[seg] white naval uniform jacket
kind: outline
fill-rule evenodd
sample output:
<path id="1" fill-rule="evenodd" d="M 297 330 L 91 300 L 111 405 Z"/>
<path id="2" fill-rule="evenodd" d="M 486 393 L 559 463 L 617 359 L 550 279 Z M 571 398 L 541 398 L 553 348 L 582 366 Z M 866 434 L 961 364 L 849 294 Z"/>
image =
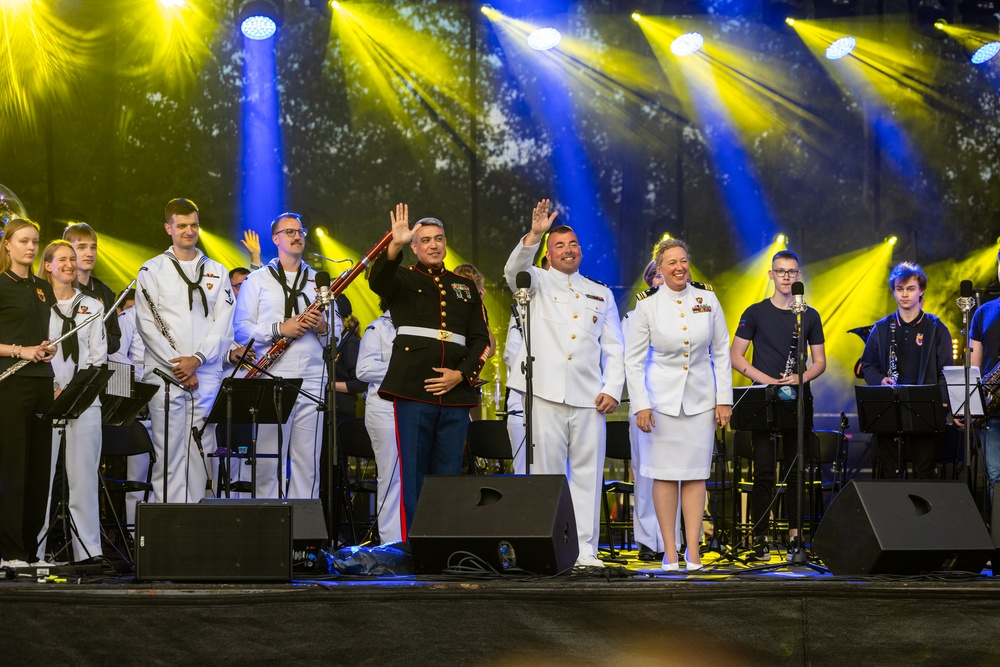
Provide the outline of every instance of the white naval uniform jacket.
<path id="1" fill-rule="evenodd" d="M 267 265 L 249 274 L 241 286 L 236 306 L 234 325 L 236 342 L 243 345 L 254 339 L 254 348 L 258 358 L 262 358 L 274 342 L 282 338 L 279 327 L 285 320 L 285 293 L 269 269 L 277 270 L 280 260 L 274 259 Z M 291 344 L 269 370 L 271 374 L 281 377 L 322 377 L 324 372 L 323 350 L 328 336 L 309 331 Z M 299 315 L 308 308 L 303 297 L 308 298 L 309 304 L 315 303 L 316 297 L 315 271 L 303 264 L 307 274 L 307 280 L 297 301 Z M 330 321 L 335 337 L 339 340 L 342 324 L 334 306 L 334 314 Z M 286 271 L 286 286 L 290 288 L 297 273 Z"/>
<path id="2" fill-rule="evenodd" d="M 75 364 L 72 358 L 64 359 L 64 342 L 59 343 L 56 354 L 51 363 L 54 373 L 54 380 L 64 389 L 73 378 L 77 371 L 105 364 L 107 360 L 107 342 L 102 318 L 98 317 L 87 325 L 76 332 L 79 347 L 78 360 Z M 97 299 L 83 295 L 78 288 L 70 301 L 57 301 L 54 307 L 60 309 L 64 316 L 70 316 L 70 306 L 74 306 L 74 326 L 79 326 L 84 320 L 95 312 L 104 313 L 104 306 Z M 62 335 L 63 320 L 54 312 L 50 314 L 49 339 L 53 340 Z M 101 406 L 99 398 L 92 405 Z"/>
<path id="3" fill-rule="evenodd" d="M 535 395 L 549 401 L 577 407 L 593 407 L 599 393 L 604 393 L 619 401 L 624 384 L 623 342 L 617 306 L 609 288 L 576 272 L 569 276 L 554 269 L 546 271 L 531 265 L 540 244 L 525 247 L 521 239 L 505 265 L 504 274 L 511 289 L 516 291 L 516 275 L 522 271 L 529 271 L 532 277 L 530 306 L 531 344 L 534 363 L 533 387 Z M 527 352 L 524 346 L 518 351 L 507 385 L 521 392 L 525 391 L 525 379 L 520 367 Z"/>
<path id="4" fill-rule="evenodd" d="M 141 266 L 137 279 L 136 302 L 135 308 L 138 330 L 145 346 L 144 365 L 148 377 L 154 367 L 168 372 L 174 366 L 168 360 L 181 356 L 198 356 L 202 362 L 202 367 L 221 371 L 223 360 L 233 340 L 233 313 L 235 301 L 227 270 L 223 265 L 208 258 L 199 249 L 195 263 L 195 271 L 187 274 L 189 279 L 194 280 L 199 266 L 204 265 L 204 272 L 199 283 L 207 298 L 209 312 L 206 316 L 201 298 L 198 294 L 194 295 L 193 305 L 189 305 L 189 287 L 177 272 L 171 261 L 172 252 L 169 248 L 165 253 L 152 258 Z M 177 347 L 171 345 L 154 320 L 144 289 L 148 294 Z"/>
<path id="5" fill-rule="evenodd" d="M 366 400 L 370 403 L 374 398 L 383 403 L 390 404 L 392 403 L 378 397 L 378 389 L 387 372 L 396 333 L 395 327 L 392 322 L 390 312 L 387 311 L 369 325 L 361 339 L 356 366 L 356 378 L 369 383 Z"/>
<path id="6" fill-rule="evenodd" d="M 632 415 L 649 408 L 670 416 L 679 416 L 682 405 L 685 415 L 698 414 L 722 405 L 732 405 L 732 372 L 729 351 L 729 334 L 722 309 L 714 292 L 689 285 L 680 293 L 663 286 L 649 296 L 638 301 L 630 320 L 625 356 L 625 364 Z"/>

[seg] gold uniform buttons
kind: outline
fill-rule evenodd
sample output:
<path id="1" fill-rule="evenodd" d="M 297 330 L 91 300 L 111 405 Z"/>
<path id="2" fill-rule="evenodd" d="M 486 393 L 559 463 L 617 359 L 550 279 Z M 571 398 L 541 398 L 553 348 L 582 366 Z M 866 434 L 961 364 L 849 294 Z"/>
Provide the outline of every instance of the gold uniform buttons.
<path id="1" fill-rule="evenodd" d="M 405 351 L 409 351 L 411 349 L 408 346 L 404 348 Z"/>
<path id="2" fill-rule="evenodd" d="M 688 366 L 686 365 L 684 365 L 683 368 L 684 371 L 688 370 Z"/>
<path id="3" fill-rule="evenodd" d="M 571 339 L 575 339 L 576 337 L 576 335 L 575 334 L 571 334 Z"/>
<path id="4" fill-rule="evenodd" d="M 579 315 L 575 314 L 573 315 L 573 319 L 577 319 Z"/>
<path id="5" fill-rule="evenodd" d="M 572 355 L 571 355 L 567 357 L 568 360 L 572 360 Z"/>
<path id="6" fill-rule="evenodd" d="M 685 345 L 689 345 L 689 341 L 687 340 L 685 340 L 684 343 Z"/>
<path id="7" fill-rule="evenodd" d="M 685 358 L 688 358 L 689 354 L 687 352 L 683 353 L 683 355 Z"/>
<path id="8" fill-rule="evenodd" d="M 683 318 L 684 316 L 685 318 L 685 314 L 686 313 L 683 312 L 679 313 L 679 316 Z"/>
<path id="9" fill-rule="evenodd" d="M 446 317 L 446 312 L 442 311 L 441 314 L 442 317 Z"/>
<path id="10" fill-rule="evenodd" d="M 445 301 L 441 301 L 440 304 L 442 307 L 446 306 L 446 302 Z"/>
<path id="11" fill-rule="evenodd" d="M 683 331 L 686 331 L 687 329 L 686 325 L 685 327 L 684 325 L 682 328 Z"/>
<path id="12" fill-rule="evenodd" d="M 676 301 L 678 305 L 682 305 L 683 301 L 679 299 Z"/>

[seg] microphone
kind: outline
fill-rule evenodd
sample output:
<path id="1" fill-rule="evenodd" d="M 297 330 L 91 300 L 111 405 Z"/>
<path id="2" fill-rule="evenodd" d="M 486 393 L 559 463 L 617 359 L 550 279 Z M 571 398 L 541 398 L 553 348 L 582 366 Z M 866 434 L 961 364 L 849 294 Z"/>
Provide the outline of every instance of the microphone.
<path id="1" fill-rule="evenodd" d="M 171 375 L 157 368 L 153 368 L 153 373 L 158 376 L 166 382 L 171 384 L 185 391 L 188 391 L 188 388 Z"/>
<path id="2" fill-rule="evenodd" d="M 335 259 L 324 256 L 318 253 L 313 252 L 309 254 L 315 258 L 321 259 L 333 263 L 354 263 L 350 258 L 340 259 Z"/>
<path id="3" fill-rule="evenodd" d="M 973 285 L 971 280 L 962 280 L 960 283 L 960 297 L 957 301 L 957 304 L 963 313 L 968 313 L 976 306 L 976 300 L 973 293 Z"/>
<path id="4" fill-rule="evenodd" d="M 800 281 L 796 281 L 791 285 L 791 290 L 794 300 L 791 309 L 793 313 L 803 313 L 807 310 L 807 305 L 804 300 L 804 284 Z"/>
<path id="5" fill-rule="evenodd" d="M 329 304 L 330 300 L 329 288 L 331 283 L 330 273 L 323 271 L 316 273 L 315 281 L 317 290 L 318 298 L 324 304 Z"/>
<path id="6" fill-rule="evenodd" d="M 530 292 L 531 282 L 531 274 L 526 271 L 520 271 L 515 278 L 515 282 L 517 289 L 514 294 L 514 298 L 519 305 L 524 306 L 531 300 Z"/>

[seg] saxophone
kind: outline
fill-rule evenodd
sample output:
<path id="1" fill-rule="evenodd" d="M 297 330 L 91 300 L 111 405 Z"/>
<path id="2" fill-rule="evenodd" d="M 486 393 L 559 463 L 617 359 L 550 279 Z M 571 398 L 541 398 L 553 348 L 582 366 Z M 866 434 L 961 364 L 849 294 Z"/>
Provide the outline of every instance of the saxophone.
<path id="1" fill-rule="evenodd" d="M 983 395 L 984 407 L 984 416 L 973 420 L 973 424 L 977 427 L 983 427 L 986 423 L 1000 408 L 1000 363 L 998 363 L 988 375 L 982 377 L 981 383 L 984 389 Z"/>
<path id="2" fill-rule="evenodd" d="M 392 239 L 392 232 L 388 231 L 365 255 L 358 263 L 343 273 L 330 285 L 329 294 L 326 300 L 318 298 L 301 314 L 296 319 L 300 320 L 311 312 L 320 312 L 324 310 L 328 302 L 335 300 L 350 284 L 359 275 L 379 256 L 386 250 Z M 244 379 L 253 379 L 258 377 L 273 366 L 273 365 L 287 350 L 296 339 L 283 336 L 277 341 L 270 348 L 251 369 L 246 375 Z"/>

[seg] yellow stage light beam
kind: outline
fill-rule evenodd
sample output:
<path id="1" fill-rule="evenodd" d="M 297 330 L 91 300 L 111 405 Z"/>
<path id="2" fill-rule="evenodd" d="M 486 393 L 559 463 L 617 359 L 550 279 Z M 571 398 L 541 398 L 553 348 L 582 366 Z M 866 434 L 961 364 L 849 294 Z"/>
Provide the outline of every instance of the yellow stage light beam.
<path id="1" fill-rule="evenodd" d="M 99 231 L 98 250 L 98 262 L 95 268 L 94 273 L 110 286 L 116 293 L 128 285 L 138 274 L 139 269 L 144 262 L 163 252 L 163 248 L 169 243 L 169 239 L 164 235 L 165 242 L 162 247 L 156 248 L 119 239 L 106 234 Z"/>
<path id="2" fill-rule="evenodd" d="M 803 273 L 803 281 L 806 286 L 806 301 L 819 312 L 823 323 L 827 368 L 820 381 L 831 386 L 835 393 L 846 400 L 854 398 L 851 387 L 855 384 L 854 365 L 863 352 L 864 344 L 855 334 L 848 333 L 849 329 L 872 324 L 894 310 L 895 303 L 889 291 L 887 280 L 892 264 L 892 245 L 884 242 L 871 247 L 826 260 L 809 267 L 809 274 Z"/>
<path id="3" fill-rule="evenodd" d="M 996 246 L 989 246 L 970 254 L 962 260 L 949 259 L 923 267 L 928 276 L 928 286 L 924 296 L 924 310 L 938 316 L 949 328 L 953 336 L 960 336 L 962 320 L 961 314 L 956 304 L 956 300 L 959 295 L 959 286 L 962 280 L 971 280 L 975 287 L 984 288 L 997 280 L 998 255 Z"/>
<path id="4" fill-rule="evenodd" d="M 541 26 L 506 16 L 494 11 L 488 14 L 504 51 L 509 56 L 521 56 L 529 63 L 538 63 L 557 72 L 577 97 L 586 100 L 608 128 L 617 131 L 623 139 L 639 143 L 674 143 L 673 135 L 668 138 L 657 135 L 655 129 L 648 121 L 649 111 L 662 109 L 675 115 L 678 106 L 666 81 L 649 74 L 654 64 L 650 58 L 631 51 L 612 47 L 613 33 L 634 30 L 630 20 L 626 26 L 620 21 L 608 21 L 592 28 L 586 40 L 564 33 L 557 47 L 543 51 L 532 50 L 528 45 L 528 36 Z"/>
<path id="5" fill-rule="evenodd" d="M 154 82 L 170 91 L 187 92 L 196 84 L 197 76 L 206 62 L 212 58 L 212 49 L 223 31 L 232 31 L 232 22 L 216 20 L 216 17 L 207 15 L 199 3 L 192 0 L 160 0 L 156 3 L 145 0 L 126 0 L 121 4 L 122 15 L 128 18 L 120 32 L 131 42 L 121 51 L 123 62 L 123 70 L 127 75 Z"/>
<path id="6" fill-rule="evenodd" d="M 340 4 L 333 13 L 333 26 L 339 36 L 340 62 L 351 93 L 352 113 L 358 116 L 388 111 L 410 140 L 435 139 L 439 128 L 433 117 L 437 118 L 446 132 L 459 139 L 461 146 L 449 141 L 452 150 L 460 154 L 463 146 L 475 151 L 476 147 L 467 118 L 474 112 L 468 74 L 469 53 L 467 48 L 450 43 L 445 47 L 436 43 L 420 30 L 419 16 L 413 6 L 387 7 L 376 4 L 358 3 L 349 5 Z M 438 6 L 436 12 L 457 12 L 456 7 Z M 461 25 L 455 13 L 444 25 Z"/>
<path id="7" fill-rule="evenodd" d="M 216 235 L 202 227 L 200 231 L 200 241 L 206 255 L 210 258 L 221 263 L 226 267 L 227 271 L 240 266 L 249 268 L 250 261 L 248 253 L 239 243 L 224 237 Z"/>
<path id="8" fill-rule="evenodd" d="M 778 63 L 761 59 L 758 52 L 740 48 L 733 44 L 708 39 L 700 50 L 687 57 L 679 58 L 670 53 L 670 44 L 681 34 L 693 31 L 708 35 L 716 30 L 711 22 L 644 17 L 638 23 L 658 60 L 672 87 L 680 98 L 688 115 L 698 115 L 698 109 L 692 98 L 696 93 L 700 104 L 708 103 L 726 109 L 734 124 L 748 136 L 779 131 L 796 134 L 814 146 L 822 147 L 824 134 L 830 132 L 827 124 L 819 117 L 807 111 L 807 103 L 800 93 L 801 87 L 793 75 Z"/>
<path id="9" fill-rule="evenodd" d="M 13 133 L 34 129 L 38 120 L 35 115 L 36 110 L 43 102 L 68 103 L 73 82 L 93 64 L 95 53 L 94 48 L 100 33 L 94 31 L 82 31 L 64 23 L 50 3 L 39 0 L 0 0 L 0 133 Z"/>
<path id="10" fill-rule="evenodd" d="M 970 29 L 959 26 L 953 26 L 944 21 L 940 21 L 934 25 L 938 29 L 944 32 L 963 47 L 971 57 L 978 49 L 986 44 L 1000 41 L 1000 36 L 995 33 L 984 32 L 980 30 Z"/>

